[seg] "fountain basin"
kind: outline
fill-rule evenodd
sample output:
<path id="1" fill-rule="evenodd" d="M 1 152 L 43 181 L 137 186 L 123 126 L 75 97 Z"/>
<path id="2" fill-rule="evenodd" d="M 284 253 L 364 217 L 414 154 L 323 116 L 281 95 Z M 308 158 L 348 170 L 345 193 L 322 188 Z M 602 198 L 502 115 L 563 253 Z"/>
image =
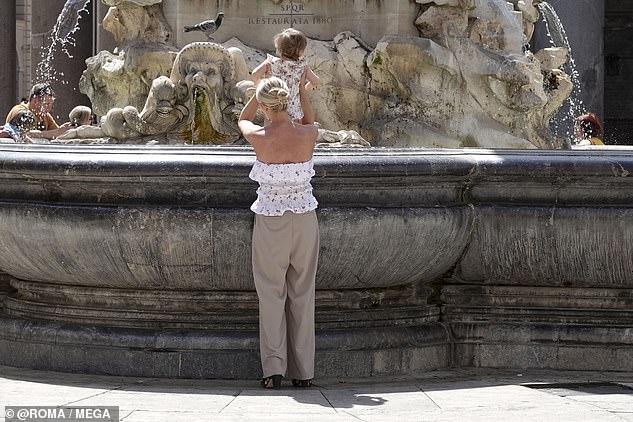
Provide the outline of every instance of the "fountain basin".
<path id="1" fill-rule="evenodd" d="M 453 364 L 463 366 L 511 366 L 512 359 L 491 359 L 495 355 L 513 352 L 521 366 L 574 369 L 570 354 L 586 353 L 589 338 L 593 353 L 618 345 L 619 357 L 608 361 L 608 369 L 630 370 L 633 352 L 624 334 L 631 326 L 633 233 L 629 173 L 633 168 L 633 153 L 628 150 L 529 151 L 372 148 L 319 150 L 315 157 L 316 174 L 313 183 L 320 206 L 321 255 L 317 281 L 317 370 L 320 376 L 363 376 L 437 369 Z M 258 377 L 257 304 L 250 267 L 251 206 L 257 185 L 246 177 L 255 158 L 249 147 L 212 147 L 3 145 L 0 172 L 0 268 L 3 274 L 4 308 L 0 321 L 0 364 L 60 370 L 144 376 L 250 378 Z"/>

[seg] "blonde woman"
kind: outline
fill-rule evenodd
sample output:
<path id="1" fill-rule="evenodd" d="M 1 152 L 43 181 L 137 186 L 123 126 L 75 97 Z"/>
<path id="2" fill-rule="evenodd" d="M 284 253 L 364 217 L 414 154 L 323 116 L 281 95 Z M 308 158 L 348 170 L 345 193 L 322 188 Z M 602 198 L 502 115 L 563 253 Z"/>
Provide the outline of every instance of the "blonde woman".
<path id="1" fill-rule="evenodd" d="M 313 124 L 313 114 L 302 84 L 300 95 L 309 124 L 300 124 L 294 121 L 287 111 L 289 96 L 288 86 L 280 78 L 272 77 L 259 81 L 255 94 L 242 110 L 239 120 L 239 127 L 247 141 L 253 146 L 257 158 L 249 177 L 259 183 L 258 196 L 250 209 L 256 214 L 252 243 L 252 263 L 254 280 L 259 302 L 260 349 L 263 378 L 261 383 L 264 388 L 280 388 L 282 377 L 287 376 L 296 387 L 311 387 L 314 374 L 315 337 L 314 314 L 315 281 L 319 246 L 319 229 L 316 215 L 317 201 L 312 193 L 311 179 L 314 174 L 312 157 L 319 130 Z M 265 125 L 260 126 L 252 122 L 258 109 L 265 115 Z"/>

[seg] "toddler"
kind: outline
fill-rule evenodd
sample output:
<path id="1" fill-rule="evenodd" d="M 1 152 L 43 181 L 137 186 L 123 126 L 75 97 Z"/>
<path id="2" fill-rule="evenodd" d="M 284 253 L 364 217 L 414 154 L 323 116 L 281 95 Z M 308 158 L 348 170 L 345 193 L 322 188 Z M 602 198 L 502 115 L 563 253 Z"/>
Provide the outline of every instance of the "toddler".
<path id="1" fill-rule="evenodd" d="M 291 28 L 289 28 L 276 35 L 273 39 L 278 57 L 267 55 L 267 59 L 253 70 L 251 80 L 256 84 L 263 78 L 273 76 L 279 77 L 287 84 L 290 90 L 288 106 L 287 111 L 293 120 L 300 122 L 304 115 L 300 102 L 299 89 L 299 84 L 305 72 L 307 82 L 306 89 L 315 89 L 319 82 L 319 78 L 309 67 L 305 62 L 304 53 L 307 43 L 307 38 L 301 31 Z"/>
<path id="2" fill-rule="evenodd" d="M 91 125 L 92 111 L 90 107 L 84 106 L 77 106 L 73 108 L 69 114 L 69 120 L 74 128 L 75 127 L 85 125 Z"/>

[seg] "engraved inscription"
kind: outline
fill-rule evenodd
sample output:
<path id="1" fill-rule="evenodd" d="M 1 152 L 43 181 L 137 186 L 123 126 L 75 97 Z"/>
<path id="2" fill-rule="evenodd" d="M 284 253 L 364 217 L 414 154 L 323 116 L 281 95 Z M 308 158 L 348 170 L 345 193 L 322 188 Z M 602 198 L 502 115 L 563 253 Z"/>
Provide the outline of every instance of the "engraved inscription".
<path id="1" fill-rule="evenodd" d="M 304 4 L 291 2 L 280 4 L 277 12 L 271 13 L 267 15 L 249 17 L 248 21 L 249 25 L 282 25 L 291 27 L 295 25 L 316 25 L 329 24 L 333 22 L 333 18 L 315 14 L 306 9 Z"/>

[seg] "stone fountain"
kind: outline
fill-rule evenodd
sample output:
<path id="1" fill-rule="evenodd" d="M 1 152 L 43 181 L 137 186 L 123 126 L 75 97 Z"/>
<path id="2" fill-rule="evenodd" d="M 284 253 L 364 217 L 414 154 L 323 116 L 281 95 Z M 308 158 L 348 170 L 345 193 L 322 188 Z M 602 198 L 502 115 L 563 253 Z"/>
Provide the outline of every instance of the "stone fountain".
<path id="1" fill-rule="evenodd" d="M 216 12 L 166 0 L 103 0 L 111 7 L 103 23 L 119 44 L 115 53 L 103 52 L 88 60 L 81 86 L 102 119 L 101 126 L 80 127 L 65 139 L 46 145 L 1 144 L 0 277 L 0 364 L 67 371 L 144 376 L 234 378 L 258 378 L 257 303 L 250 270 L 251 205 L 257 187 L 246 177 L 255 157 L 235 131 L 235 118 L 247 95 L 242 80 L 265 52 L 264 40 L 291 23 L 311 35 L 307 58 L 324 83 L 312 98 L 325 135 L 353 131 L 352 147 L 321 147 L 316 154 L 315 192 L 320 203 L 321 251 L 317 285 L 317 373 L 319 377 L 398 374 L 456 366 L 614 370 L 632 370 L 632 201 L 629 194 L 633 157 L 627 150 L 570 150 L 548 130 L 548 120 L 572 89 L 568 78 L 560 69 L 566 54 L 558 48 L 532 54 L 525 48 L 538 14 L 531 1 L 461 0 L 397 0 L 388 11 L 382 1 L 259 1 L 246 12 L 233 1 L 221 1 L 229 36 L 217 31 L 215 43 L 186 38 L 197 34 L 179 35 L 179 27 Z M 359 149 L 361 136 L 373 145 Z M 237 31 L 250 25 L 262 31 Z"/>
<path id="2" fill-rule="evenodd" d="M 386 35 L 370 44 L 353 31 L 335 32 L 341 28 L 328 17 L 328 2 L 258 2 L 258 9 L 244 13 L 232 2 L 226 2 L 226 27 L 234 22 L 233 36 L 221 44 L 206 42 L 185 42 L 192 38 L 177 40 L 163 13 L 161 0 L 132 1 L 104 0 L 111 7 L 104 18 L 103 27 L 112 33 L 117 44 L 116 53 L 103 51 L 86 62 L 88 67 L 80 82 L 80 89 L 90 98 L 96 113 L 103 117 L 102 133 L 75 131 L 66 138 L 104 136 L 129 143 L 131 139 L 165 143 L 240 144 L 236 120 L 246 97 L 248 85 L 240 82 L 248 78 L 249 71 L 265 58 L 264 44 L 269 51 L 272 36 L 282 25 L 303 24 L 308 35 L 314 34 L 306 53 L 307 62 L 322 76 L 322 88 L 312 94 L 317 116 L 327 134 L 345 129 L 356 135 L 353 139 L 366 138 L 373 146 L 446 147 L 564 148 L 570 141 L 555 138 L 549 129 L 549 121 L 572 90 L 570 77 L 559 69 L 567 60 L 565 48 L 549 48 L 533 54 L 525 49 L 539 15 L 532 2 L 519 1 L 515 4 L 498 0 L 482 0 L 395 2 L 392 10 L 384 11 L 374 2 L 350 2 L 340 13 L 357 11 L 367 15 L 356 30 L 361 34 L 368 32 L 367 23 L 396 13 L 399 19 L 383 30 L 394 35 Z M 166 2 L 164 7 L 182 22 L 204 15 L 205 11 Z M 248 39 L 260 31 L 262 22 L 271 36 L 253 46 L 244 44 L 240 38 Z"/>

